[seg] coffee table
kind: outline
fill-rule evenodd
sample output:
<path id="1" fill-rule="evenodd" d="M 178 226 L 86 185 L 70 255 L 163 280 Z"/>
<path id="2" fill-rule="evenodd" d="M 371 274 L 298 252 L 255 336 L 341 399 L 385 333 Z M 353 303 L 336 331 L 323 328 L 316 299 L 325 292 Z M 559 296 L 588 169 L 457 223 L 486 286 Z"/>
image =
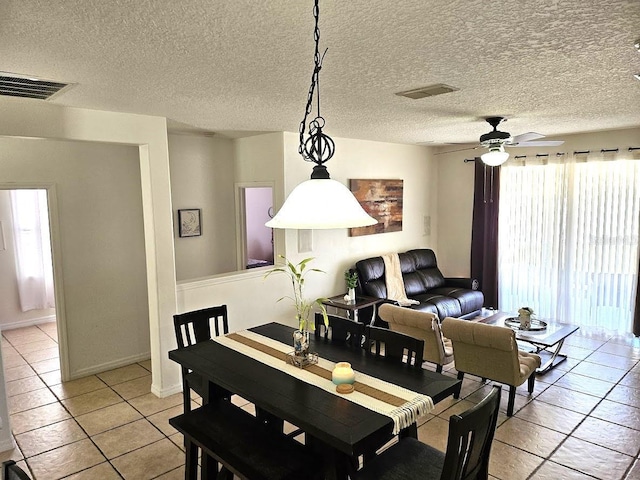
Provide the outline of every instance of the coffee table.
<path id="1" fill-rule="evenodd" d="M 534 347 L 535 352 L 542 357 L 542 364 L 535 372 L 539 374 L 545 373 L 565 360 L 567 356 L 560 353 L 562 347 L 565 339 L 579 329 L 578 326 L 549 321 L 545 320 L 546 328 L 542 330 L 521 330 L 517 327 L 511 327 L 515 332 L 516 340 L 528 343 Z M 479 322 L 491 325 L 505 326 L 505 320 L 518 316 L 511 313 L 498 311 L 488 316 L 475 320 Z"/>

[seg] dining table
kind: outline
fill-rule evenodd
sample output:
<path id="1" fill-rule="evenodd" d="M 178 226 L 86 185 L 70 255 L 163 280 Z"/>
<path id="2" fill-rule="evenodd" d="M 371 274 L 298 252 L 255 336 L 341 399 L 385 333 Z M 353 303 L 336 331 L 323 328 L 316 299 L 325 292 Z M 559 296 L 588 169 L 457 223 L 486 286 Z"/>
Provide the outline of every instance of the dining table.
<path id="1" fill-rule="evenodd" d="M 271 366 L 213 339 L 169 352 L 170 359 L 204 377 L 209 383 L 209 400 L 219 398 L 231 392 L 254 404 L 269 415 L 288 422 L 305 432 L 305 441 L 322 455 L 327 479 L 347 479 L 350 465 L 354 458 L 382 445 L 392 437 L 394 423 L 390 417 L 349 400 L 348 395 L 336 394 L 294 377 L 282 369 Z M 434 404 L 460 391 L 461 381 L 456 378 L 431 371 L 390 362 L 366 352 L 364 348 L 353 348 L 311 334 L 310 339 L 310 351 L 322 358 L 334 362 L 350 362 L 353 370 L 432 398 Z M 268 323 L 248 329 L 248 331 L 291 346 L 294 328 L 278 323 Z M 417 430 L 415 422 L 412 427 Z"/>

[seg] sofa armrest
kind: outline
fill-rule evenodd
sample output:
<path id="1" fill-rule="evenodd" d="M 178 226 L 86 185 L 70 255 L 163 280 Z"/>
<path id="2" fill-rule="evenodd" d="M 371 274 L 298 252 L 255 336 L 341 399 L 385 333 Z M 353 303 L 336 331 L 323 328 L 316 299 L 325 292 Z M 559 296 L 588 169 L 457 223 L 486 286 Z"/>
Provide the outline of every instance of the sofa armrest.
<path id="1" fill-rule="evenodd" d="M 464 288 L 475 290 L 479 290 L 479 282 L 477 279 L 467 278 L 453 278 L 445 278 L 445 286 L 451 287 Z"/>

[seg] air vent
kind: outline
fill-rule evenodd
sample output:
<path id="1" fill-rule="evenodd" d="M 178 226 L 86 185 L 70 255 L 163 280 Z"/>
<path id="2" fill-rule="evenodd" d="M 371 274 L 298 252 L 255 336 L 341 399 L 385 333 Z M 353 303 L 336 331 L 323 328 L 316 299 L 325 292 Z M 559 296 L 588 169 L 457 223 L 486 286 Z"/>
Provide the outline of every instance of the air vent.
<path id="1" fill-rule="evenodd" d="M 65 89 L 73 84 L 62 83 L 53 81 L 39 79 L 26 76 L 4 72 L 0 72 L 0 95 L 46 100 Z"/>
<path id="2" fill-rule="evenodd" d="M 395 93 L 399 96 L 402 96 L 413 99 L 419 99 L 443 94 L 453 92 L 460 89 L 443 84 L 437 84 L 402 92 Z"/>

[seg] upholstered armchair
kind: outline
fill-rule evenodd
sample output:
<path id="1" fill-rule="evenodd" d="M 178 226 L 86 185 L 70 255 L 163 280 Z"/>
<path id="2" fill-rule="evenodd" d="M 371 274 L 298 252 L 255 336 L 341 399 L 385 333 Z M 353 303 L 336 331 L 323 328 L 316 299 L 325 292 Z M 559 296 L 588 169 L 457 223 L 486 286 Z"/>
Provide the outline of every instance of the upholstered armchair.
<path id="1" fill-rule="evenodd" d="M 390 329 L 425 341 L 424 347 L 423 360 L 435 363 L 437 372 L 442 372 L 443 365 L 451 363 L 454 359 L 451 341 L 442 335 L 438 316 L 432 313 L 411 309 L 390 304 L 382 304 L 379 309 L 379 315 L 382 320 L 388 323 Z"/>
<path id="2" fill-rule="evenodd" d="M 509 397 L 507 411 L 507 416 L 512 416 L 514 407 L 516 387 L 528 380 L 528 392 L 533 393 L 536 370 L 541 364 L 540 355 L 519 351 L 514 331 L 508 327 L 494 326 L 476 322 L 448 317 L 442 321 L 442 333 L 452 341 L 455 363 L 455 367 L 458 371 L 458 379 L 463 379 L 464 373 L 467 373 L 509 385 Z"/>

